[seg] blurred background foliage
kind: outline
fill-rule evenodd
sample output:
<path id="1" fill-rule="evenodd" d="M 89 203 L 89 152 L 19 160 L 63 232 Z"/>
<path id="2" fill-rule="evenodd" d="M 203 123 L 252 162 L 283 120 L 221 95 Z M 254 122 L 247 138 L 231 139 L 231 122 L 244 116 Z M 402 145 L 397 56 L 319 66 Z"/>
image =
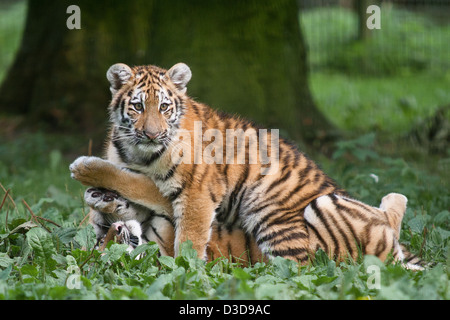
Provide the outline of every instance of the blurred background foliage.
<path id="1" fill-rule="evenodd" d="M 167 68 L 181 59 L 191 65 L 194 75 L 189 92 L 195 98 L 216 108 L 246 116 L 266 126 L 279 128 L 284 135 L 313 150 L 328 151 L 326 135 L 344 138 L 375 131 L 380 137 L 405 138 L 416 147 L 448 156 L 450 85 L 450 45 L 449 0 L 420 1 L 416 0 L 368 1 L 336 0 L 298 0 L 300 32 L 296 35 L 295 26 L 280 26 L 293 22 L 284 11 L 297 7 L 293 1 L 282 1 L 275 5 L 265 1 L 225 7 L 215 6 L 205 7 L 201 1 L 190 4 L 174 0 L 171 10 L 163 10 L 158 1 L 122 3 L 118 1 L 96 4 L 80 1 L 82 29 L 69 31 L 65 27 L 66 2 L 29 2 L 41 16 L 31 26 L 43 25 L 52 17 L 58 18 L 44 30 L 54 47 L 54 58 L 40 53 L 47 50 L 49 39 L 37 39 L 37 44 L 21 43 L 26 23 L 28 3 L 24 0 L 3 0 L 0 4 L 0 80 L 3 90 L 0 99 L 0 134 L 13 137 L 19 132 L 30 129 L 75 134 L 94 139 L 94 150 L 100 150 L 106 126 L 106 108 L 109 98 L 108 85 L 103 74 L 108 66 L 119 60 L 130 64 L 158 64 Z M 381 7 L 381 30 L 369 30 L 363 25 L 370 14 L 358 10 L 358 5 L 365 7 L 374 3 Z M 40 52 L 32 59 L 15 56 L 25 50 L 27 56 L 33 56 L 32 50 Z M 11 74 L 14 62 L 19 71 Z M 34 79 L 37 84 L 26 80 L 27 76 Z M 225 49 L 231 42 L 236 48 Z M 55 45 L 58 37 L 66 39 Z M 243 32 L 259 28 L 263 31 Z M 281 38 L 281 33 L 293 33 Z"/>

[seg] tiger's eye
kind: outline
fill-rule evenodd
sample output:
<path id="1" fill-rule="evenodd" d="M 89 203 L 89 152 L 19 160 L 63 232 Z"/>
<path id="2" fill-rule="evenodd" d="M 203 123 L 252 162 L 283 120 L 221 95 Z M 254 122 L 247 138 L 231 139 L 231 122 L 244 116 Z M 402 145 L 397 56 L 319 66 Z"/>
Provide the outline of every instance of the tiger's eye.
<path id="1" fill-rule="evenodd" d="M 137 103 L 135 104 L 134 105 L 134 109 L 139 112 L 143 110 L 143 104 L 141 103 Z"/>
<path id="2" fill-rule="evenodd" d="M 169 106 L 167 103 L 162 103 L 160 106 L 160 111 L 164 111 L 163 112 L 168 110 Z"/>

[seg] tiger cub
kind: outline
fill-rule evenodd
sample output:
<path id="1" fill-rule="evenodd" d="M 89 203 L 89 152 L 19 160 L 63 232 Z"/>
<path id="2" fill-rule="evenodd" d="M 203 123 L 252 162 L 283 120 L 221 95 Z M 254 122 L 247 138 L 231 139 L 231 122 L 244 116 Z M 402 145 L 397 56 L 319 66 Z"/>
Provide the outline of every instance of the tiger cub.
<path id="1" fill-rule="evenodd" d="M 304 211 L 309 233 L 309 252 L 312 260 L 316 251 L 321 248 L 332 258 L 341 261 L 347 258 L 356 259 L 359 254 L 369 254 L 378 256 L 383 262 L 391 253 L 395 261 L 403 261 L 406 267 L 416 269 L 421 269 L 421 261 L 404 249 L 398 242 L 402 219 L 406 209 L 407 198 L 401 194 L 391 193 L 382 199 L 380 208 L 373 207 L 352 199 L 338 196 L 333 194 L 322 196 L 313 201 Z M 173 240 L 173 236 L 169 239 L 161 239 L 156 226 L 146 223 L 139 224 L 135 219 L 139 220 L 143 209 L 148 214 L 143 207 L 129 202 L 118 195 L 112 196 L 110 191 L 91 188 L 85 192 L 85 201 L 91 208 L 91 223 L 96 230 L 103 229 L 98 235 L 99 239 L 112 230 L 116 232 L 118 224 L 123 225 L 123 229 L 131 229 L 124 224 L 133 222 L 134 235 L 140 237 L 140 244 L 155 240 L 161 248 L 161 243 L 166 244 Z M 267 261 L 267 257 L 259 249 L 254 238 L 244 232 L 242 228 L 230 226 L 226 227 L 214 221 L 212 228 L 212 233 L 207 249 L 207 258 L 211 261 L 219 257 L 226 257 L 245 266 L 260 261 Z M 123 238 L 117 242 L 129 244 L 130 248 L 137 246 Z M 125 218 L 131 220 L 112 222 L 116 219 Z M 350 224 L 348 219 L 352 219 L 356 222 Z M 135 227 L 137 223 L 141 228 Z"/>
<path id="2" fill-rule="evenodd" d="M 154 66 L 138 66 L 132 68 L 124 64 L 115 64 L 107 71 L 107 78 L 111 84 L 112 100 L 109 107 L 110 119 L 109 141 L 107 145 L 107 161 L 97 157 L 80 157 L 73 162 L 70 167 L 72 177 L 85 185 L 114 190 L 126 199 L 152 210 L 159 216 L 173 221 L 175 238 L 172 249 L 176 257 L 181 242 L 191 240 L 200 258 L 205 259 L 214 221 L 222 225 L 238 226 L 254 238 L 260 250 L 269 257 L 280 256 L 307 264 L 309 253 L 309 235 L 303 212 L 309 203 L 323 195 L 331 194 L 344 195 L 344 191 L 311 160 L 291 143 L 278 136 L 278 131 L 261 129 L 245 119 L 213 110 L 209 106 L 195 101 L 185 93 L 192 74 L 187 64 L 180 63 L 167 70 Z M 161 232 L 168 233 L 171 227 L 167 224 Z"/>

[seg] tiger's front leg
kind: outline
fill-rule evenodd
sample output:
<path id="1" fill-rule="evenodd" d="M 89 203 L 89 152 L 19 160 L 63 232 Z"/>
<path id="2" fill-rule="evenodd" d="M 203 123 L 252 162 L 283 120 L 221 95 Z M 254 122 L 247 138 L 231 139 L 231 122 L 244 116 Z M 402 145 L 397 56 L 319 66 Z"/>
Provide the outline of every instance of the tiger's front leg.
<path id="1" fill-rule="evenodd" d="M 130 201 L 141 205 L 160 213 L 172 216 L 172 206 L 169 200 L 162 195 L 152 180 L 144 175 L 128 171 L 121 168 L 110 162 L 97 157 L 91 157 L 83 156 L 76 159 L 69 167 L 71 173 L 71 177 L 79 181 L 84 185 L 107 189 L 115 191 L 123 197 Z"/>
<path id="2" fill-rule="evenodd" d="M 215 216 L 215 204 L 208 198 L 201 194 L 198 194 L 193 197 L 191 192 L 185 192 L 190 196 L 183 197 L 186 201 L 176 201 L 173 203 L 174 209 L 175 233 L 175 241 L 174 246 L 175 256 L 180 255 L 180 244 L 189 239 L 193 244 L 193 249 L 195 249 L 199 258 L 206 260 L 206 248 L 210 239 L 212 222 Z"/>

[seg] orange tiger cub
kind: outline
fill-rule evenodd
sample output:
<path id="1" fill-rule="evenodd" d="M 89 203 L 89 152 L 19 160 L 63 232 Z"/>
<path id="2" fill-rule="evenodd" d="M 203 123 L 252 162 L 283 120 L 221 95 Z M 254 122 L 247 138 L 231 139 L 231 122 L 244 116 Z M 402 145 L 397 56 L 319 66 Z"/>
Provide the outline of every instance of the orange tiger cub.
<path id="1" fill-rule="evenodd" d="M 308 203 L 324 194 L 345 194 L 317 165 L 291 143 L 277 136 L 279 132 L 263 130 L 246 120 L 213 110 L 209 106 L 195 101 L 186 94 L 187 86 L 192 74 L 187 65 L 180 63 L 167 70 L 154 66 L 140 66 L 132 68 L 124 64 L 113 65 L 106 74 L 111 85 L 112 99 L 109 109 L 111 125 L 106 160 L 96 157 L 80 157 L 71 164 L 72 177 L 86 185 L 114 190 L 130 201 L 153 209 L 174 222 L 175 236 L 173 251 L 177 256 L 180 243 L 190 239 L 200 258 L 205 259 L 214 221 L 224 224 L 239 224 L 246 234 L 252 235 L 261 251 L 268 256 L 281 256 L 307 264 L 309 252 L 308 232 L 303 214 Z M 148 181 L 144 188 L 135 187 L 138 181 Z M 123 169 L 133 171 L 132 179 Z"/>

